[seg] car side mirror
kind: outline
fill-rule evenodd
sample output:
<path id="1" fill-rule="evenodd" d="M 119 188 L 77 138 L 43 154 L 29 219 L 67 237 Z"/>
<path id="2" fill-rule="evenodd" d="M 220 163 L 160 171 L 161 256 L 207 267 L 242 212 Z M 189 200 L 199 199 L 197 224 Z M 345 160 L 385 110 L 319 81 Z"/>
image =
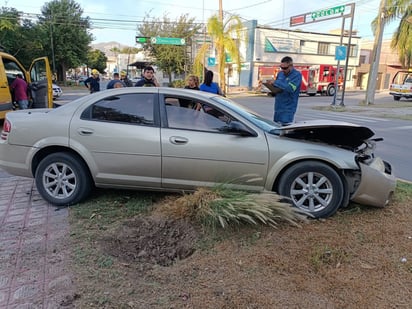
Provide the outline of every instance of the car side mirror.
<path id="1" fill-rule="evenodd" d="M 257 135 L 242 123 L 238 121 L 231 121 L 228 125 L 221 128 L 220 130 L 223 132 L 238 134 L 242 136 L 253 136 Z"/>

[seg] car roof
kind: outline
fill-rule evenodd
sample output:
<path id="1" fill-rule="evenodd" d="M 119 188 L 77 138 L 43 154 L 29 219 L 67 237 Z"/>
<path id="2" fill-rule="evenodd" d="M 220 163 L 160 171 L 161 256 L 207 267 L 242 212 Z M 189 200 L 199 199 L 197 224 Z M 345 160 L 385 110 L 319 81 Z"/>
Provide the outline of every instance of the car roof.
<path id="1" fill-rule="evenodd" d="M 103 97 L 110 92 L 122 94 L 120 93 L 153 93 L 168 94 L 175 95 L 190 96 L 202 98 L 207 99 L 218 96 L 217 94 L 196 90 L 185 89 L 183 88 L 159 87 L 123 87 L 125 88 L 107 89 L 95 94 Z"/>

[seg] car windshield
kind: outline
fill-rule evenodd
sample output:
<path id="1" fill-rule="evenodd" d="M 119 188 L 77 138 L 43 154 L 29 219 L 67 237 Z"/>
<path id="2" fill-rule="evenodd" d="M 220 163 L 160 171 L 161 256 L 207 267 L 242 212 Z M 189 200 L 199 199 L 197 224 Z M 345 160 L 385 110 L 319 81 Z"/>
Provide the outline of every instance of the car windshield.
<path id="1" fill-rule="evenodd" d="M 270 120 L 265 118 L 257 113 L 246 108 L 233 101 L 221 96 L 216 96 L 210 99 L 216 101 L 231 110 L 245 118 L 261 129 L 269 133 L 276 134 L 277 130 L 280 128 L 278 124 Z"/>

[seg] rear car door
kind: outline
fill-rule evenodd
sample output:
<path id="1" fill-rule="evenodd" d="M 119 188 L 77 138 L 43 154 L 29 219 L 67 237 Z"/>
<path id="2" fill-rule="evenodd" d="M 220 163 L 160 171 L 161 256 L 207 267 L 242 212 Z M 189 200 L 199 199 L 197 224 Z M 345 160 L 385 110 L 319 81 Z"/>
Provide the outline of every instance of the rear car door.
<path id="1" fill-rule="evenodd" d="M 193 189 L 203 186 L 213 186 L 218 183 L 235 184 L 250 189 L 262 190 L 266 179 L 268 160 L 268 148 L 265 136 L 257 130 L 255 136 L 241 136 L 240 134 L 226 133 L 218 130 L 232 121 L 238 120 L 227 112 L 214 106 L 210 103 L 172 95 L 164 95 L 159 98 L 161 102 L 160 106 L 164 108 L 166 125 L 162 127 L 161 135 L 162 151 L 162 187 L 169 188 Z"/>
<path id="2" fill-rule="evenodd" d="M 153 93 L 141 93 L 111 94 L 103 96 L 106 92 L 101 92 L 93 95 L 101 98 L 83 110 L 78 111 L 72 119 L 70 127 L 70 146 L 80 152 L 87 162 L 95 181 L 98 186 L 108 185 L 135 188 L 143 187 L 148 188 L 160 188 L 161 179 L 161 164 L 160 131 L 158 117 L 157 95 Z"/>
<path id="3" fill-rule="evenodd" d="M 47 57 L 42 57 L 34 60 L 31 65 L 29 71 L 29 76 L 31 84 L 31 94 L 33 101 L 32 108 L 52 108 L 53 106 L 52 74 L 49 62 Z"/>

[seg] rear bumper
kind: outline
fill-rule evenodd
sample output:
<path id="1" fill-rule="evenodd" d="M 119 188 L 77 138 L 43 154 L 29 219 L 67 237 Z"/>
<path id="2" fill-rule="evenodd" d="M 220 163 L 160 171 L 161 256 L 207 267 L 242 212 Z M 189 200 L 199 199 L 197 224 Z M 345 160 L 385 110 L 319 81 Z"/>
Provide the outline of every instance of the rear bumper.
<path id="1" fill-rule="evenodd" d="M 412 93 L 396 92 L 389 92 L 389 96 L 390 95 L 398 97 L 408 98 L 412 98 Z"/>
<path id="2" fill-rule="evenodd" d="M 396 185 L 396 178 L 393 174 L 390 164 L 379 158 L 376 158 L 371 165 L 360 164 L 362 177 L 360 184 L 355 193 L 352 195 L 351 200 L 354 202 L 370 206 L 381 207 L 385 207 L 390 201 L 395 191 Z"/>
<path id="3" fill-rule="evenodd" d="M 28 157 L 29 152 L 32 151 L 32 147 L 16 146 L 12 146 L 8 144 L 4 141 L 0 141 L 0 168 L 9 173 L 16 176 L 33 177 L 31 173 L 30 164 L 26 161 Z"/>

